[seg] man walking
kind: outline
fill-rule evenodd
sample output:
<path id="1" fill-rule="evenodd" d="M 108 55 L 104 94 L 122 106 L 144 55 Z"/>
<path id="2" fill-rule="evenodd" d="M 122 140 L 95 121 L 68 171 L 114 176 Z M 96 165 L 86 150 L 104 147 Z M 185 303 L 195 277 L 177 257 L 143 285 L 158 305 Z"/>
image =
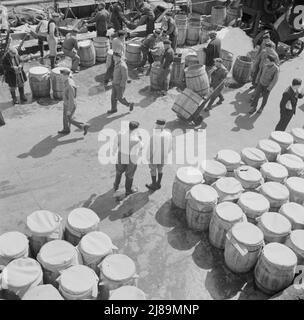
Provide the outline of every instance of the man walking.
<path id="1" fill-rule="evenodd" d="M 78 50 L 79 50 L 78 46 L 78 42 L 76 37 L 77 31 L 78 30 L 74 29 L 69 33 L 67 34 L 63 43 L 63 49 L 64 55 L 70 57 L 72 60 L 72 66 L 71 70 L 74 74 L 79 72 L 79 68 L 80 58 L 78 54 Z"/>
<path id="2" fill-rule="evenodd" d="M 257 112 L 259 115 L 263 110 L 268 101 L 269 95 L 271 91 L 277 82 L 279 75 L 279 68 L 275 62 L 275 57 L 268 55 L 266 59 L 265 64 L 258 74 L 257 79 L 257 86 L 253 98 L 251 105 L 252 108 L 249 113 L 251 115 L 255 113 L 257 108 L 258 102 L 261 94 L 263 98 L 261 106 Z"/>
<path id="3" fill-rule="evenodd" d="M 209 34 L 210 41 L 208 45 L 204 50 L 206 54 L 206 63 L 207 71 L 213 67 L 215 58 L 220 58 L 221 54 L 221 40 L 217 38 L 217 32 L 215 31 L 210 31 Z"/>
<path id="4" fill-rule="evenodd" d="M 70 128 L 71 124 L 78 128 L 83 130 L 85 136 L 86 135 L 90 126 L 82 122 L 78 121 L 74 118 L 74 114 L 76 110 L 76 102 L 75 100 L 77 95 L 76 92 L 76 86 L 74 82 L 70 76 L 70 70 L 64 69 L 59 71 L 63 78 L 64 83 L 63 102 L 63 129 L 57 133 L 66 135 L 70 133 Z"/>
<path id="5" fill-rule="evenodd" d="M 117 103 L 118 101 L 129 108 L 131 112 L 132 111 L 134 107 L 134 103 L 132 103 L 128 102 L 124 96 L 126 85 L 128 78 L 128 69 L 126 64 L 119 53 L 113 53 L 113 56 L 115 65 L 114 69 L 112 87 L 111 104 L 111 108 L 112 109 L 107 112 L 108 114 L 112 114 L 117 112 Z"/>
<path id="6" fill-rule="evenodd" d="M 110 16 L 109 12 L 105 9 L 105 4 L 104 2 L 100 2 L 99 4 L 98 2 L 98 11 L 96 15 L 96 16 L 89 20 L 84 21 L 87 23 L 95 23 L 96 27 L 97 37 L 106 37 L 107 34 L 108 24 Z"/>
<path id="7" fill-rule="evenodd" d="M 282 96 L 282 98 L 280 104 L 280 119 L 276 127 L 275 128 L 276 131 L 285 131 L 289 123 L 293 116 L 296 112 L 296 108 L 299 97 L 301 100 L 304 96 L 304 92 L 303 90 L 300 94 L 299 90 L 302 84 L 302 80 L 300 79 L 293 79 L 292 84 L 291 86 L 286 89 Z"/>
<path id="8" fill-rule="evenodd" d="M 168 156 L 172 149 L 172 137 L 171 133 L 167 130 L 165 130 L 166 120 L 160 119 L 156 121 L 155 126 L 153 130 L 153 134 L 150 140 L 150 162 L 149 166 L 151 174 L 152 184 L 146 184 L 147 188 L 153 191 L 155 191 L 161 188 L 161 182 L 163 174 L 163 168 L 165 164 L 166 164 L 168 160 Z"/>
<path id="9" fill-rule="evenodd" d="M 163 34 L 169 36 L 169 40 L 171 41 L 171 46 L 174 52 L 176 51 L 177 45 L 177 39 L 178 31 L 176 23 L 172 16 L 172 14 L 171 12 L 167 12 L 164 17 L 163 20 L 164 27 Z"/>

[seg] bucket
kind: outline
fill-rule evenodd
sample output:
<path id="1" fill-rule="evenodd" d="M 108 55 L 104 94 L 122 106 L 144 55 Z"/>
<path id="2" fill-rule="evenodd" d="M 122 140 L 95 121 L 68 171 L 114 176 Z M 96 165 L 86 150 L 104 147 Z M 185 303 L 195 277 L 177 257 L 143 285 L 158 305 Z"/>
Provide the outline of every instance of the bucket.
<path id="1" fill-rule="evenodd" d="M 84 235 L 92 231 L 97 231 L 100 220 L 96 213 L 90 209 L 86 208 L 76 208 L 69 214 L 66 223 L 65 236 L 65 240 L 76 246 Z"/>
<path id="2" fill-rule="evenodd" d="M 188 27 L 187 23 L 183 25 L 177 25 L 178 30 L 177 39 L 177 45 L 179 46 L 183 46 L 185 44 L 187 37 L 187 31 Z"/>
<path id="3" fill-rule="evenodd" d="M 218 200 L 218 195 L 216 191 L 210 186 L 202 184 L 199 184 L 192 187 L 186 196 L 187 201 L 186 210 L 186 216 L 188 227 L 194 230 L 200 231 L 204 231 L 208 230 L 209 225 L 211 217 Z"/>
<path id="4" fill-rule="evenodd" d="M 24 234 L 17 231 L 13 231 L 11 232 L 7 232 L 1 235 L 0 238 L 0 266 L 6 266 L 12 261 L 19 258 L 24 258 L 28 257 L 29 253 L 29 242 L 27 238 Z"/>
<path id="5" fill-rule="evenodd" d="M 81 240 L 78 247 L 79 251 L 81 254 L 84 264 L 92 269 L 93 269 L 97 274 L 99 270 L 98 266 L 102 259 L 108 255 L 113 253 L 113 250 L 117 250 L 118 248 L 112 244 L 110 237 L 104 233 L 99 231 L 94 231 L 85 235 Z"/>
<path id="6" fill-rule="evenodd" d="M 126 44 L 126 58 L 127 64 L 129 64 L 131 66 L 138 66 L 142 60 L 141 43 L 139 42 L 130 42 Z"/>
<path id="7" fill-rule="evenodd" d="M 226 7 L 224 6 L 213 6 L 211 12 L 211 23 L 215 25 L 217 25 L 224 26 L 226 21 L 226 14 L 227 16 Z"/>
<path id="8" fill-rule="evenodd" d="M 304 205 L 304 178 L 292 177 L 286 180 L 285 184 L 289 191 L 290 195 L 289 201 L 297 203 L 303 205 Z"/>
<path id="9" fill-rule="evenodd" d="M 78 53 L 80 57 L 80 62 L 81 66 L 88 67 L 95 65 L 96 61 L 96 55 L 94 46 L 92 41 L 90 40 L 83 40 L 85 41 L 80 41 L 78 44 L 79 48 Z"/>
<path id="10" fill-rule="evenodd" d="M 295 275 L 295 271 L 297 263 L 297 258 L 295 254 L 291 249 L 284 245 L 280 243 L 268 243 L 264 248 L 259 258 L 254 271 L 255 282 L 257 287 L 266 294 L 271 295 L 283 290 L 292 284 Z"/>
<path id="11" fill-rule="evenodd" d="M 267 182 L 262 185 L 260 189 L 260 193 L 265 196 L 268 200 L 270 204 L 270 208 L 272 212 L 273 211 L 277 212 L 281 206 L 289 201 L 289 191 L 287 187 L 277 182 Z"/>
<path id="12" fill-rule="evenodd" d="M 264 153 L 266 157 L 269 162 L 275 162 L 277 158 L 278 154 L 279 156 L 281 152 L 281 148 L 279 144 L 274 141 L 267 139 L 263 139 L 258 142 L 257 148 L 264 152 Z"/>
<path id="13" fill-rule="evenodd" d="M 274 162 L 269 162 L 262 165 L 260 171 L 266 183 L 267 182 L 273 182 L 284 183 L 288 177 L 288 170 L 282 165 L 278 163 Z"/>
<path id="14" fill-rule="evenodd" d="M 173 185 L 172 190 L 172 201 L 174 205 L 182 209 L 186 209 L 186 193 L 194 186 L 199 184 L 203 182 L 203 178 L 202 174 L 197 168 L 191 167 L 182 167 L 177 170 L 177 171 Z"/>
<path id="15" fill-rule="evenodd" d="M 45 210 L 40 210 L 34 212 L 28 216 L 26 221 L 27 227 L 29 231 L 29 236 L 31 252 L 35 258 L 36 257 L 41 248 L 44 244 L 48 242 L 56 239 L 58 240 L 62 239 L 63 235 L 63 230 L 62 219 L 59 215 L 49 211 Z"/>
<path id="16" fill-rule="evenodd" d="M 294 139 L 294 142 L 297 143 L 304 144 L 304 129 L 302 128 L 293 128 L 290 132 Z"/>
<path id="17" fill-rule="evenodd" d="M 297 156 L 303 160 L 304 162 L 304 144 L 296 143 L 297 144 L 293 144 L 288 148 L 287 152 L 290 154 L 296 155 Z"/>
<path id="18" fill-rule="evenodd" d="M 230 52 L 223 49 L 221 49 L 221 57 L 223 61 L 223 64 L 229 72 L 231 71 L 233 62 L 233 53 Z"/>
<path id="19" fill-rule="evenodd" d="M 264 235 L 264 239 L 265 243 L 276 242 L 281 243 L 285 243 L 288 237 L 291 232 L 291 224 L 287 218 L 280 214 L 273 212 L 265 212 L 261 217 L 257 218 L 258 224 L 258 226 L 262 231 Z"/>
<path id="20" fill-rule="evenodd" d="M 224 150 L 220 150 L 215 157 L 215 159 L 225 165 L 226 168 L 228 173 L 230 172 L 234 173 L 234 169 L 235 171 L 241 164 L 241 159 L 240 155 L 236 152 L 232 150 L 226 149 L 222 149 Z"/>
<path id="21" fill-rule="evenodd" d="M 159 82 L 159 74 L 161 69 L 161 65 L 159 61 L 155 62 L 154 61 L 151 68 L 150 77 L 150 88 L 153 90 L 158 90 L 160 89 Z"/>
<path id="22" fill-rule="evenodd" d="M 266 162 L 268 161 L 264 152 L 256 148 L 246 147 L 248 148 L 244 148 L 241 152 L 241 158 L 243 162 L 249 166 L 253 167 L 257 169 L 260 169 L 261 165 Z"/>
<path id="23" fill-rule="evenodd" d="M 181 62 L 181 59 L 174 59 L 172 64 L 172 68 L 171 73 L 170 83 L 174 85 L 180 86 L 183 84 L 185 76 L 184 70 L 185 64 L 184 62 Z"/>
<path id="24" fill-rule="evenodd" d="M 226 234 L 236 223 L 243 222 L 247 222 L 247 218 L 242 210 L 237 204 L 230 202 L 222 202 L 216 206 L 215 210 L 211 218 L 209 229 L 209 240 L 211 244 L 215 247 L 219 249 L 224 249 L 226 240 Z"/>
<path id="25" fill-rule="evenodd" d="M 241 84 L 244 84 L 250 81 L 252 66 L 252 59 L 246 56 L 238 56 L 235 61 L 232 71 L 233 77 L 235 81 Z"/>
<path id="26" fill-rule="evenodd" d="M 292 135 L 286 132 L 280 131 L 275 131 L 271 133 L 269 139 L 274 141 L 278 143 L 280 145 L 282 154 L 286 153 L 288 148 L 294 143 L 294 140 Z"/>
<path id="27" fill-rule="evenodd" d="M 257 223 L 256 219 L 266 212 L 268 212 L 270 208 L 270 204 L 268 200 L 262 195 L 258 193 L 254 192 L 244 192 L 240 197 L 238 203 L 239 206 L 243 211 L 246 214 L 248 222 L 255 224 Z"/>
<path id="28" fill-rule="evenodd" d="M 69 70 L 68 68 L 64 67 L 57 67 L 51 70 L 51 80 L 53 96 L 56 99 L 62 100 L 63 98 L 64 86 L 64 82 L 62 78 L 62 76 L 60 72 L 62 70 Z"/>
<path id="29" fill-rule="evenodd" d="M 27 291 L 23 297 L 22 300 L 64 300 L 57 289 L 53 286 L 49 284 L 45 285 L 40 285 L 32 288 Z"/>
<path id="30" fill-rule="evenodd" d="M 105 62 L 107 57 L 107 53 L 110 48 L 110 46 L 109 39 L 106 37 L 95 37 L 97 38 L 93 38 L 93 42 L 95 49 L 96 57 L 96 61 L 101 62 Z"/>
<path id="31" fill-rule="evenodd" d="M 301 176 L 304 171 L 304 161 L 299 157 L 295 155 L 291 154 L 282 154 L 284 155 L 279 155 L 277 159 L 277 162 L 282 165 L 285 166 L 288 171 L 288 175 L 291 177 L 296 177 Z"/>
<path id="32" fill-rule="evenodd" d="M 136 273 L 136 268 L 135 264 L 133 260 L 127 256 L 122 254 L 113 254 L 108 256 L 101 262 L 99 266 L 100 272 L 100 279 L 102 280 L 102 284 L 108 288 L 109 290 L 113 290 L 126 285 L 137 286 L 137 280 L 138 276 Z"/>
<path id="33" fill-rule="evenodd" d="M 303 229 L 304 229 L 304 207 L 301 205 L 297 203 L 291 202 L 289 202 L 283 205 L 282 205 L 280 209 L 279 208 L 279 213 L 285 216 L 290 222 L 292 226 L 292 230 Z"/>
<path id="34" fill-rule="evenodd" d="M 193 65 L 198 65 L 199 63 L 199 59 L 197 53 L 191 53 L 185 56 L 185 68 Z"/>
<path id="35" fill-rule="evenodd" d="M 199 35 L 201 28 L 200 23 L 189 22 L 188 24 L 187 35 L 187 40 L 186 38 L 187 45 L 192 46 L 196 45 L 198 43 L 199 39 Z"/>
<path id="36" fill-rule="evenodd" d="M 218 202 L 229 201 L 236 202 L 239 198 L 244 189 L 242 187 L 241 183 L 236 179 L 232 177 L 223 177 L 219 179 L 211 186 L 218 192 L 219 198 Z"/>
<path id="37" fill-rule="evenodd" d="M 235 170 L 235 178 L 241 183 L 243 188 L 247 191 L 254 190 L 260 186 L 264 181 L 260 172 L 260 171 L 250 166 L 242 166 Z"/>
<path id="38" fill-rule="evenodd" d="M 210 185 L 217 181 L 219 178 L 224 177 L 226 176 L 227 170 L 225 166 L 220 162 L 215 160 L 207 160 L 202 163 L 202 165 L 201 169 L 203 173 L 203 177 L 206 184 Z"/>
<path id="39" fill-rule="evenodd" d="M 67 300 L 96 300 L 98 293 L 98 277 L 94 271 L 88 267 L 83 265 L 77 265 L 69 268 L 63 271 L 60 276 L 58 280 L 59 286 L 59 290 L 63 297 Z"/>
<path id="40" fill-rule="evenodd" d="M 50 79 L 50 73 L 48 68 L 39 66 L 37 67 L 33 67 L 29 69 L 29 82 L 33 97 L 36 98 L 40 98 L 49 97 L 50 95 L 50 90 L 51 86 Z"/>
<path id="41" fill-rule="evenodd" d="M 210 86 L 209 84 L 209 80 L 208 75 L 205 69 L 205 66 L 199 65 L 191 65 L 185 69 L 186 86 L 193 91 L 198 94 L 202 97 L 208 95 Z"/>
<path id="42" fill-rule="evenodd" d="M 292 231 L 285 244 L 287 246 L 296 254 L 297 258 L 297 264 L 300 265 L 304 265 L 304 230 L 296 230 Z"/>
<path id="43" fill-rule="evenodd" d="M 123 286 L 121 287 L 116 289 L 112 291 L 110 295 L 109 300 L 147 300 L 144 292 L 138 288 L 134 286 Z"/>
<path id="44" fill-rule="evenodd" d="M 224 253 L 225 263 L 230 270 L 236 273 L 245 273 L 250 271 L 255 265 L 261 252 L 264 245 L 263 234 L 259 228 L 252 224 L 248 222 L 242 222 L 236 224 L 227 232 Z"/>

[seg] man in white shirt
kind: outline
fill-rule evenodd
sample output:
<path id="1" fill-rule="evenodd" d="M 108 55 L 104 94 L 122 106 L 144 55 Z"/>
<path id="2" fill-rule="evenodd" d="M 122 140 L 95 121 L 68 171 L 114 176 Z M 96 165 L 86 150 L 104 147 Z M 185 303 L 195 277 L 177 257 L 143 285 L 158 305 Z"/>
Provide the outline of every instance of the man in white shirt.
<path id="1" fill-rule="evenodd" d="M 153 134 L 150 140 L 150 162 L 149 166 L 151 174 L 152 184 L 146 184 L 147 188 L 153 191 L 155 191 L 161 188 L 161 182 L 163 174 L 163 169 L 164 165 L 168 162 L 168 156 L 172 149 L 172 133 L 165 129 L 166 121 L 162 119 L 156 121 L 155 126 L 153 130 Z"/>

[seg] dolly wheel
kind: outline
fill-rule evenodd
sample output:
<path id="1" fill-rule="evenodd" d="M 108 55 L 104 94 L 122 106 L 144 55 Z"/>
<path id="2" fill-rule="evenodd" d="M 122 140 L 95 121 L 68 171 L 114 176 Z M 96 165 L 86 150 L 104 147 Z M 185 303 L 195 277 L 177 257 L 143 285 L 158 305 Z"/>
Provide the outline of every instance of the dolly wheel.
<path id="1" fill-rule="evenodd" d="M 304 49 L 304 42 L 301 40 L 297 40 L 292 43 L 290 48 L 291 54 L 294 57 L 300 55 Z"/>
<path id="2" fill-rule="evenodd" d="M 202 121 L 203 121 L 203 117 L 202 116 L 198 116 L 194 121 L 193 119 L 193 122 L 196 126 L 201 125 Z"/>

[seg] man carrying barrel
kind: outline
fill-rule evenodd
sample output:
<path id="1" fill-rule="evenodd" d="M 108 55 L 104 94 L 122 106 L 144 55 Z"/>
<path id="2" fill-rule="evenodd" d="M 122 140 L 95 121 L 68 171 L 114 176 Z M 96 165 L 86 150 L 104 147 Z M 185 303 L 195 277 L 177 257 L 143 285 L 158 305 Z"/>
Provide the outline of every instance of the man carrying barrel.
<path id="1" fill-rule="evenodd" d="M 154 27 L 155 15 L 153 10 L 150 4 L 149 4 L 143 0 L 138 0 L 137 8 L 138 8 L 139 13 L 132 18 L 131 22 L 135 21 L 139 16 L 140 18 L 138 22 L 137 21 L 137 26 L 141 25 L 146 24 L 146 36 L 153 33 Z"/>
<path id="2" fill-rule="evenodd" d="M 208 45 L 204 50 L 206 54 L 206 65 L 207 71 L 211 69 L 213 67 L 214 63 L 214 59 L 219 58 L 220 58 L 221 54 L 221 41 L 218 37 L 217 39 L 217 32 L 215 31 L 210 31 L 209 34 L 210 41 Z"/>
<path id="3" fill-rule="evenodd" d="M 91 19 L 87 20 L 85 20 L 85 23 L 95 23 L 96 27 L 97 38 L 98 37 L 106 37 L 107 35 L 108 23 L 110 18 L 110 14 L 109 13 L 105 8 L 105 3 L 103 2 L 99 2 L 98 5 L 98 11 L 96 15 L 96 16 Z"/>
<path id="4" fill-rule="evenodd" d="M 76 101 L 75 101 L 77 94 L 77 89 L 75 83 L 70 76 L 70 69 L 61 69 L 60 72 L 63 78 L 64 83 L 63 100 L 63 130 L 57 132 L 60 134 L 64 134 L 65 135 L 70 134 L 70 128 L 71 124 L 84 131 L 84 135 L 86 135 L 90 126 L 88 124 L 78 121 L 74 118 L 74 114 L 76 110 Z"/>
<path id="5" fill-rule="evenodd" d="M 163 23 L 162 30 L 163 35 L 167 35 L 168 36 L 170 41 L 171 41 L 171 46 L 174 52 L 176 51 L 177 45 L 177 39 L 178 31 L 176 23 L 172 16 L 172 14 L 171 12 L 167 12 L 164 17 L 163 19 Z"/>
<path id="6" fill-rule="evenodd" d="M 74 74 L 79 72 L 79 68 L 80 58 L 78 54 L 79 47 L 78 46 L 78 42 L 76 37 L 77 31 L 78 30 L 74 29 L 69 33 L 67 34 L 63 43 L 63 49 L 64 55 L 70 57 L 72 60 L 72 66 L 71 70 Z"/>

